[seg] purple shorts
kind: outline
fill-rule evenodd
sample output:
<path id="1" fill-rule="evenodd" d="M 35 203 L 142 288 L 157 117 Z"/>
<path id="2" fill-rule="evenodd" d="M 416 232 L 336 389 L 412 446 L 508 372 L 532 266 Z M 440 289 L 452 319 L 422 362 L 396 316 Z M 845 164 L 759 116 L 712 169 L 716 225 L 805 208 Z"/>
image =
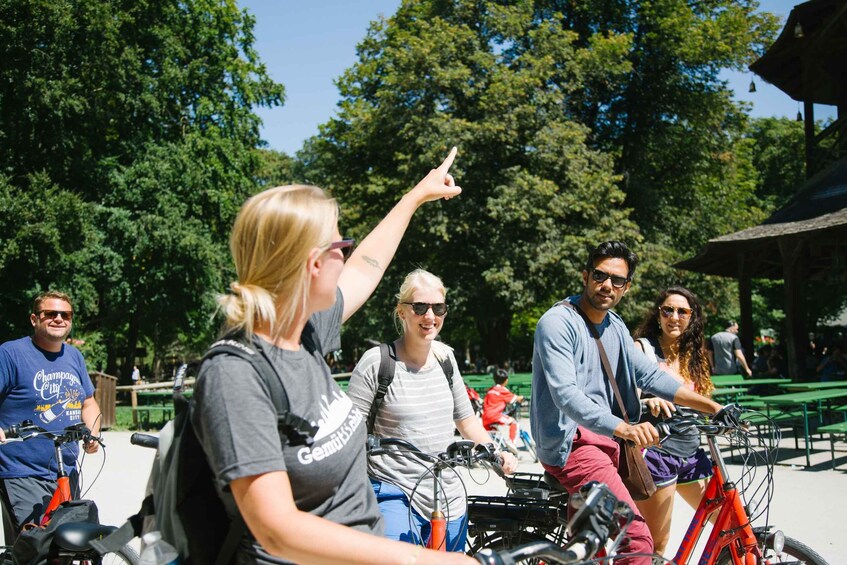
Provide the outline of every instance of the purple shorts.
<path id="1" fill-rule="evenodd" d="M 712 463 L 701 447 L 693 456 L 685 458 L 675 456 L 652 449 L 648 449 L 643 452 L 645 461 L 657 487 L 661 488 L 675 483 L 684 484 L 695 482 L 712 476 Z"/>

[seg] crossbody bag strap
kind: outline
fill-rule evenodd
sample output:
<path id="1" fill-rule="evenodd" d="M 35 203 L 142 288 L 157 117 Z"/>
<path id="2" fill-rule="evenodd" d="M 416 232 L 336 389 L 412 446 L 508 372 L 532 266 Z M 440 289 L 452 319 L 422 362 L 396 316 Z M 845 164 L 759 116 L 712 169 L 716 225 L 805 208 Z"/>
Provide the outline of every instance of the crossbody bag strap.
<path id="1" fill-rule="evenodd" d="M 629 425 L 630 421 L 624 404 L 607 355 L 598 332 L 595 326 L 579 306 L 565 300 L 559 304 L 573 309 L 578 312 L 584 321 L 596 343 L 600 357 L 603 370 L 613 390 L 614 395 L 623 416 L 625 422 Z"/>

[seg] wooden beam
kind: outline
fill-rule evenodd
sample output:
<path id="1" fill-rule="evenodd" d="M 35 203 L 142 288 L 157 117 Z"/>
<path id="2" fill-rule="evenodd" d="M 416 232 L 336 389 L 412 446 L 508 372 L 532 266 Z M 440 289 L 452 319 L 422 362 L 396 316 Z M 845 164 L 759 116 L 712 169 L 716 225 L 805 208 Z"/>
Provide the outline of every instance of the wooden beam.
<path id="1" fill-rule="evenodd" d="M 752 308 L 752 284 L 751 286 L 752 259 L 747 257 L 743 252 L 736 255 L 738 270 L 738 295 L 740 311 L 740 316 L 739 335 L 743 351 L 747 360 L 748 366 L 752 366 L 754 350 L 754 334 Z"/>
<path id="2" fill-rule="evenodd" d="M 778 242 L 783 261 L 785 288 L 785 324 L 786 334 L 783 338 L 786 344 L 789 377 L 795 380 L 799 378 L 805 368 L 805 361 L 807 338 L 805 323 L 805 312 L 803 304 L 804 283 L 805 279 L 802 267 L 803 254 L 807 244 L 803 238 L 789 236 L 779 238 Z"/>

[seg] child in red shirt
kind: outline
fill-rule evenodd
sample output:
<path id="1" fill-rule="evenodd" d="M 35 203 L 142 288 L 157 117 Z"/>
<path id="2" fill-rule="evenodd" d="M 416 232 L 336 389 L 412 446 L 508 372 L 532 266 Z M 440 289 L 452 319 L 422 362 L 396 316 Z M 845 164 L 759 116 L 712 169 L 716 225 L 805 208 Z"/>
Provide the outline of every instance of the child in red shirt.
<path id="1" fill-rule="evenodd" d="M 517 421 L 512 417 L 504 414 L 505 407 L 513 402 L 521 403 L 524 397 L 513 393 L 506 388 L 508 381 L 508 373 L 502 369 L 497 369 L 493 377 L 495 385 L 486 392 L 483 405 L 483 424 L 486 430 L 493 430 L 499 425 L 509 425 L 509 431 L 510 439 L 514 441 L 517 434 Z"/>

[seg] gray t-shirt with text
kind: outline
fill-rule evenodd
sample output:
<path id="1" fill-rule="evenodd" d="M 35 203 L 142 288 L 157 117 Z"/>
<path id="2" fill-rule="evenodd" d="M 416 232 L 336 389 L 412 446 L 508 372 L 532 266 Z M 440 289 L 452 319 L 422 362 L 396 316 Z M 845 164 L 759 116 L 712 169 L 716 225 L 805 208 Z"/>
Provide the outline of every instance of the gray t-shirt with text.
<path id="1" fill-rule="evenodd" d="M 366 434 L 364 417 L 334 381 L 322 354 L 338 348 L 343 300 L 339 291 L 337 303 L 328 310 L 314 315 L 311 320 L 319 346 L 310 351 L 305 340 L 299 351 L 285 351 L 263 341 L 263 346 L 281 379 L 293 414 L 306 419 L 319 427 L 312 447 L 282 445 L 277 428 L 277 411 L 259 377 L 250 364 L 236 357 L 220 355 L 203 364 L 195 389 L 192 422 L 217 480 L 222 499 L 232 515 L 238 511 L 227 485 L 235 479 L 279 471 L 286 471 L 298 509 L 365 532 L 382 535 L 383 524 L 373 491 L 368 481 L 364 446 Z M 239 549 L 238 563 L 269 563 L 251 554 L 258 546 L 248 532 Z"/>

